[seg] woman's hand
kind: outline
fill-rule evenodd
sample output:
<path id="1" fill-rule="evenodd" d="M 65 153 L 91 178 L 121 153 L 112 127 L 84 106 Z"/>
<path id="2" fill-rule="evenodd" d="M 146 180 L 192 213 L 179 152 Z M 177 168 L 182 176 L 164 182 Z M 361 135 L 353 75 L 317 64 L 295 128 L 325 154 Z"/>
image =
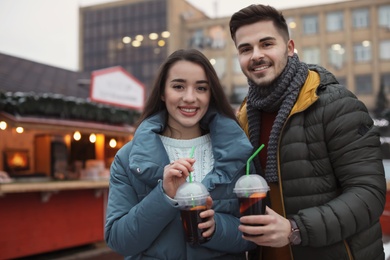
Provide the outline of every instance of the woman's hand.
<path id="1" fill-rule="evenodd" d="M 199 214 L 202 219 L 207 219 L 206 221 L 198 224 L 198 228 L 203 230 L 204 231 L 202 234 L 203 237 L 210 237 L 214 234 L 215 230 L 215 224 L 214 215 L 215 213 L 213 209 L 211 209 L 213 202 L 211 196 L 207 197 L 206 204 L 207 209 Z"/>
<path id="2" fill-rule="evenodd" d="M 190 172 L 194 170 L 192 166 L 194 165 L 195 159 L 187 158 L 182 158 L 172 162 L 168 165 L 166 165 L 164 169 L 163 180 L 163 187 L 164 191 L 169 197 L 173 198 L 176 194 L 178 187 L 184 183 Z"/>

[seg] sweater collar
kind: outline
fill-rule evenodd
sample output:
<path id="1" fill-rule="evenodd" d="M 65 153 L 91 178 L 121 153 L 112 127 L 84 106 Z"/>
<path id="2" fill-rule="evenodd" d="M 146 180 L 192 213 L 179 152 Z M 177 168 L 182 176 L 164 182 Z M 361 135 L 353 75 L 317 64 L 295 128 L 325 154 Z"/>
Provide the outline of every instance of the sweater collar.
<path id="1" fill-rule="evenodd" d="M 202 182 L 212 190 L 216 184 L 229 183 L 241 176 L 245 169 L 246 161 L 250 156 L 253 149 L 246 136 L 240 127 L 234 120 L 227 118 L 216 112 L 213 108 L 210 108 L 201 122 L 202 127 L 210 131 L 213 153 L 215 161 L 213 171 L 205 176 Z M 140 125 L 135 133 L 133 140 L 133 147 L 129 155 L 130 169 L 132 173 L 141 181 L 153 188 L 163 176 L 164 167 L 169 163 L 168 156 L 162 143 L 159 134 L 164 130 L 165 112 L 160 112 L 148 118 Z M 239 144 L 239 149 L 236 148 Z"/>

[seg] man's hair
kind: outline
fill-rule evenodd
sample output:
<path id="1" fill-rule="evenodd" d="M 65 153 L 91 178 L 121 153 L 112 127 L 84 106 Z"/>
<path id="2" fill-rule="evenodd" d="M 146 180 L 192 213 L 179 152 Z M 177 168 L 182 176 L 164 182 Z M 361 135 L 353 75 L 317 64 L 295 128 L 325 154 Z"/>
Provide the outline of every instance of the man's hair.
<path id="1" fill-rule="evenodd" d="M 252 24 L 261 21 L 272 21 L 274 25 L 283 38 L 287 41 L 289 40 L 289 36 L 288 27 L 286 21 L 281 12 L 272 7 L 268 5 L 267 6 L 259 4 L 257 5 L 253 4 L 248 6 L 233 14 L 229 23 L 230 30 L 231 36 L 234 42 L 236 39 L 236 32 L 241 26 Z"/>

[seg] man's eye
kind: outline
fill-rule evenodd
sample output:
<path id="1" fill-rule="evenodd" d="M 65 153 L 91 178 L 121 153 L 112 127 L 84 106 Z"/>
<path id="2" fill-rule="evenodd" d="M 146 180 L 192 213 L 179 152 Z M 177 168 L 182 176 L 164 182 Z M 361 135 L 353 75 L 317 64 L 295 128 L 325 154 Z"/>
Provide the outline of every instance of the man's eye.
<path id="1" fill-rule="evenodd" d="M 249 51 L 251 49 L 249 48 L 242 48 L 241 50 L 240 48 L 240 53 L 245 53 Z"/>

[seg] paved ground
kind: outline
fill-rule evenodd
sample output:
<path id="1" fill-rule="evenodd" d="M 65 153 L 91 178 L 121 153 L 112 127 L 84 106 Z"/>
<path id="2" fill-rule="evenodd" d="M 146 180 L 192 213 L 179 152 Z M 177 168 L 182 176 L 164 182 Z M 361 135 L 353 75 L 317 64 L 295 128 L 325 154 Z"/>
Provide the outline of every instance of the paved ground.
<path id="1" fill-rule="evenodd" d="M 19 260 L 82 260 L 80 259 L 87 260 L 123 260 L 124 257 L 114 252 L 106 246 L 104 242 L 101 242 L 93 244 L 58 251 L 32 256 L 21 258 L 16 259 Z"/>
<path id="2" fill-rule="evenodd" d="M 19 258 L 16 260 L 123 260 L 124 258 L 107 247 L 104 242 L 100 242 L 95 244 L 64 250 L 34 256 L 30 256 L 25 258 Z M 390 235 L 385 235 L 383 238 L 385 257 L 386 260 L 390 260 Z"/>

